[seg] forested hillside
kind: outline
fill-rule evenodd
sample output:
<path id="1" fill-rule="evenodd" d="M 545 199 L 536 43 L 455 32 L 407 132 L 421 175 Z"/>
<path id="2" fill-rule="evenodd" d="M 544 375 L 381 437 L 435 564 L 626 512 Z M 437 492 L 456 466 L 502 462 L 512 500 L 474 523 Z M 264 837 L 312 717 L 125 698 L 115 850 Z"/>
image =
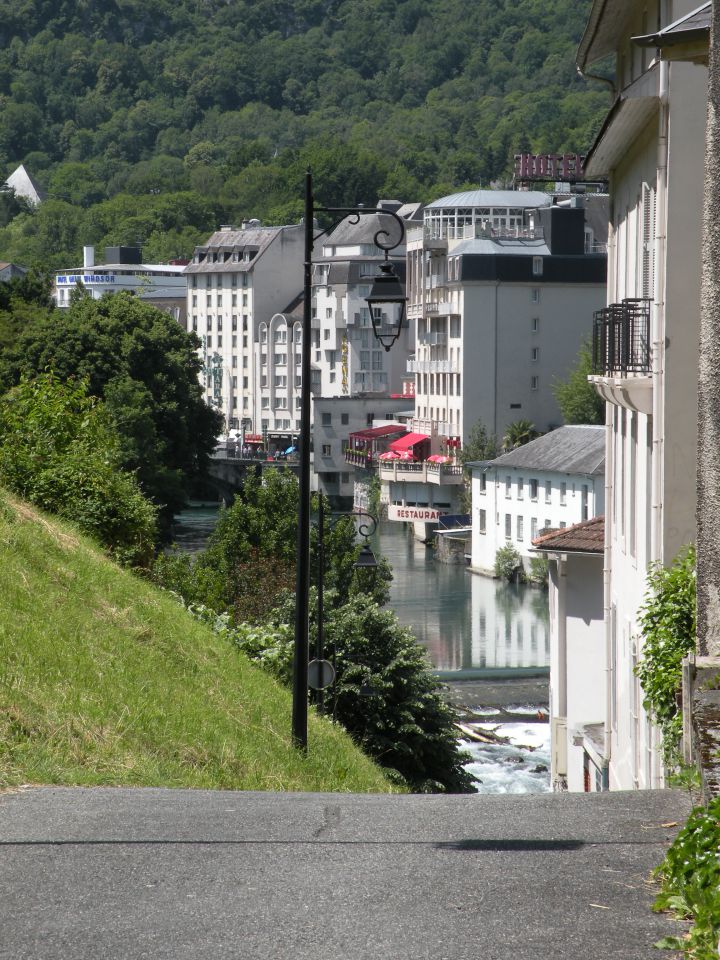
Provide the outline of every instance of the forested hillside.
<path id="1" fill-rule="evenodd" d="M 256 215 L 270 222 L 295 221 L 301 214 L 302 173 L 309 162 L 315 170 L 318 198 L 325 203 L 373 202 L 379 195 L 426 200 L 469 185 L 485 184 L 507 176 L 516 150 L 557 151 L 587 149 L 609 102 L 605 88 L 588 84 L 575 73 L 574 54 L 591 0 L 287 0 L 0 0 L 0 175 L 23 161 L 50 196 L 35 214 L 6 197 L 0 203 L 0 258 L 52 267 L 77 261 L 82 243 L 143 242 L 149 260 L 185 254 L 218 223 Z"/>

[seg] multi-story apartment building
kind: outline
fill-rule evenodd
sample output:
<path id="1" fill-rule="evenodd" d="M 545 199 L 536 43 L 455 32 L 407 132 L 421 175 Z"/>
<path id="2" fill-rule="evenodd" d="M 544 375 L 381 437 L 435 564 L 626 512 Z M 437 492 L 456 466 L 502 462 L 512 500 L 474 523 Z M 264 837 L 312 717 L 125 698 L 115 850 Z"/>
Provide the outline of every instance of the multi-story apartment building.
<path id="1" fill-rule="evenodd" d="M 491 432 L 501 436 L 510 422 L 529 418 L 540 432 L 558 426 L 562 420 L 551 390 L 553 378 L 565 376 L 575 362 L 592 313 L 605 301 L 606 256 L 586 231 L 584 197 L 575 196 L 553 205 L 553 194 L 531 191 L 497 191 L 477 190 L 442 198 L 425 207 L 423 226 L 409 230 L 407 283 L 410 317 L 417 323 L 416 354 L 410 365 L 416 376 L 416 431 L 461 445 L 478 419 Z M 596 196 L 587 202 L 603 202 Z"/>
<path id="2" fill-rule="evenodd" d="M 224 225 L 196 250 L 191 263 L 186 268 L 188 329 L 196 332 L 203 345 L 205 399 L 223 412 L 228 430 L 244 428 L 249 434 L 262 435 L 266 446 L 290 445 L 299 430 L 300 346 L 302 332 L 297 311 L 297 292 L 302 284 L 304 225 L 264 227 L 257 221 L 250 221 L 237 228 Z"/>
<path id="3" fill-rule="evenodd" d="M 665 782 L 657 731 L 643 708 L 643 696 L 634 669 L 643 652 L 637 614 L 646 593 L 648 564 L 667 564 L 695 535 L 695 479 L 699 303 L 707 70 L 701 63 L 678 61 L 678 41 L 687 30 L 708 34 L 710 4 L 704 4 L 704 27 L 697 17 L 684 20 L 696 5 L 682 0 L 595 0 L 577 58 L 581 72 L 612 53 L 616 60 L 615 101 L 586 162 L 587 177 L 609 177 L 611 200 L 607 308 L 597 313 L 594 329 L 596 387 L 607 402 L 605 569 L 604 588 L 607 694 L 601 744 L 611 789 L 660 787 Z M 673 43 L 663 55 L 664 42 Z"/>
<path id="4" fill-rule="evenodd" d="M 388 352 L 375 336 L 366 299 L 385 255 L 375 242 L 376 235 L 386 245 L 402 240 L 389 256 L 396 272 L 403 280 L 405 271 L 405 245 L 400 226 L 390 214 L 368 213 L 356 218 L 345 219 L 325 238 L 314 260 L 312 297 L 312 386 L 314 395 L 314 464 L 319 488 L 336 502 L 352 503 L 354 482 L 367 482 L 368 467 L 358 465 L 357 458 L 346 458 L 345 450 L 350 432 L 372 424 L 373 418 L 386 419 L 397 410 L 414 410 L 413 396 L 407 390 L 407 362 L 413 347 L 414 325 L 405 317 L 398 339 Z M 408 224 L 418 215 L 419 205 L 380 200 L 376 209 L 390 211 Z M 379 317 L 381 330 L 389 331 L 396 317 L 389 314 Z M 332 399 L 343 402 L 333 412 Z M 332 436 L 325 433 L 332 419 Z M 323 422 L 318 422 L 318 412 L 322 407 Z"/>
<path id="5" fill-rule="evenodd" d="M 373 241 L 380 230 L 382 243 L 400 240 L 400 227 L 391 216 L 380 214 L 361 215 L 357 223 L 350 219 L 344 220 L 323 240 L 320 255 L 315 257 L 313 275 L 312 333 L 314 380 L 318 393 L 324 397 L 368 395 L 388 396 L 392 393 L 400 393 L 414 339 L 414 331 L 406 318 L 398 340 L 390 351 L 386 351 L 373 333 L 368 305 L 365 301 L 385 254 Z M 402 206 L 399 202 L 380 200 L 377 208 L 391 210 L 403 219 L 417 211 L 417 205 Z M 390 255 L 397 274 L 403 279 L 405 267 L 405 244 L 401 243 Z M 382 318 L 387 327 L 393 318 Z"/>
<path id="6" fill-rule="evenodd" d="M 573 425 L 559 428 L 491 461 L 471 464 L 472 516 L 472 569 L 492 574 L 497 550 L 510 544 L 517 552 L 525 566 L 535 554 L 531 544 L 544 529 L 567 527 L 603 514 L 604 493 L 605 429 L 601 426 Z"/>

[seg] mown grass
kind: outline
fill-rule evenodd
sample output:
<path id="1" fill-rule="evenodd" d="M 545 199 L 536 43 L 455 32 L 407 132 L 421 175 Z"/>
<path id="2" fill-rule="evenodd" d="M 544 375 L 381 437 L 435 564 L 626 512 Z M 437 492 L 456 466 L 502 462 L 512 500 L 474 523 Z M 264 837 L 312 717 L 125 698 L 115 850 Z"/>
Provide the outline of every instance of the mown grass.
<path id="1" fill-rule="evenodd" d="M 189 616 L 172 598 L 116 566 L 69 525 L 57 522 L 0 490 L 0 787 L 21 784 L 125 785 L 267 790 L 389 792 L 393 789 L 380 771 L 337 725 L 310 713 L 308 756 L 295 751 L 290 742 L 290 693 L 246 660 L 243 655 Z"/>

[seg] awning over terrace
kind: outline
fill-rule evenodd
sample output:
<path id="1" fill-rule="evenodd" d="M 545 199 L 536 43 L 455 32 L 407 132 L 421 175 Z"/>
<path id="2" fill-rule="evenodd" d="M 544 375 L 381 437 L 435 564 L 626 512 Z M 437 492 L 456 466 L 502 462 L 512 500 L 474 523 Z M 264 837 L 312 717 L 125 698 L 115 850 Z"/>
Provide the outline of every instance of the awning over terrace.
<path id="1" fill-rule="evenodd" d="M 430 439 L 428 435 L 416 433 L 409 433 L 394 441 L 389 445 L 389 449 L 399 453 L 407 450 L 424 441 L 428 441 Z"/>

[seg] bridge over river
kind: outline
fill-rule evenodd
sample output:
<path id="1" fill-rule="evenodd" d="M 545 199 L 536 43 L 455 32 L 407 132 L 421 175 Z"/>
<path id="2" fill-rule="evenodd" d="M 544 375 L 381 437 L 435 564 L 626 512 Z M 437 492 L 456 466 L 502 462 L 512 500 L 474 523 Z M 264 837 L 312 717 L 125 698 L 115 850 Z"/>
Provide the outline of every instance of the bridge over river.
<path id="1" fill-rule="evenodd" d="M 689 809 L 685 794 L 671 791 L 509 796 L 443 796 L 246 793 L 195 790 L 27 788 L 0 796 L 0 957 L 27 960 L 200 960 L 652 960 L 659 960 L 652 943 L 683 928 L 650 909 L 655 890 L 648 878 Z"/>
<path id="2" fill-rule="evenodd" d="M 208 469 L 209 484 L 217 494 L 219 498 L 230 502 L 241 488 L 247 475 L 256 475 L 269 468 L 285 467 L 297 475 L 299 471 L 299 464 L 298 460 L 282 459 L 267 459 L 235 457 L 227 450 L 219 450 L 211 457 Z"/>

